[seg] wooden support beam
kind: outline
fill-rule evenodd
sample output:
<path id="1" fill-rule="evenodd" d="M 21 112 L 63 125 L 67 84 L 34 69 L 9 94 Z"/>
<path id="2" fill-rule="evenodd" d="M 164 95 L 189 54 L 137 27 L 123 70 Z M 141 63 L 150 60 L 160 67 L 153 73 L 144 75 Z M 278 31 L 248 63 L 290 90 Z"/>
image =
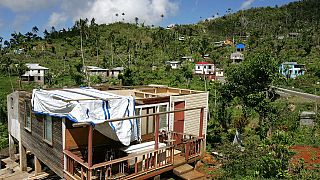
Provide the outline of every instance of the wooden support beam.
<path id="1" fill-rule="evenodd" d="M 27 156 L 26 149 L 22 144 L 20 139 L 19 144 L 19 149 L 20 165 L 20 170 L 23 171 L 27 171 Z"/>
<path id="2" fill-rule="evenodd" d="M 34 155 L 34 160 L 35 172 L 36 176 L 37 175 L 42 172 L 42 169 L 40 160 L 35 156 Z"/>
<path id="3" fill-rule="evenodd" d="M 204 108 L 201 108 L 200 111 L 200 124 L 199 122 L 200 126 L 199 129 L 200 127 L 199 132 L 199 137 L 203 137 L 203 127 L 204 113 Z"/>
<path id="4" fill-rule="evenodd" d="M 154 149 L 157 150 L 158 150 L 158 149 L 159 145 L 158 147 L 159 139 L 159 133 L 160 125 L 159 127 L 160 116 L 158 115 L 156 115 L 155 122 L 155 129 L 154 134 L 155 132 L 155 145 Z"/>
<path id="5" fill-rule="evenodd" d="M 88 137 L 88 166 L 91 167 L 92 165 L 92 160 L 93 158 L 92 149 L 93 151 L 92 146 L 92 138 L 93 132 L 93 128 L 90 124 L 89 128 Z"/>
<path id="6" fill-rule="evenodd" d="M 9 155 L 11 159 L 14 159 L 14 156 L 16 152 L 16 146 L 15 146 L 13 137 L 10 133 L 9 135 Z"/>
<path id="7" fill-rule="evenodd" d="M 93 138 L 92 140 L 93 133 L 93 129 L 92 125 L 89 126 L 88 139 L 88 164 L 89 168 L 92 167 L 93 163 L 92 165 L 93 155 L 93 149 L 92 144 Z M 88 169 L 87 175 L 88 179 L 89 180 L 91 179 L 92 172 L 91 169 Z"/>

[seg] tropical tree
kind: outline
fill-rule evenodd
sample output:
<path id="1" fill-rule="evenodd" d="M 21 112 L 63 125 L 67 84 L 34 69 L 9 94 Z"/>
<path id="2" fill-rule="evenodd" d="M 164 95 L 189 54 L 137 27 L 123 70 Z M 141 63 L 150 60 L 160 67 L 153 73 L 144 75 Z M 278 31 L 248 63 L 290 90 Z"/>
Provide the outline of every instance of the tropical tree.
<path id="1" fill-rule="evenodd" d="M 21 78 L 24 73 L 29 70 L 27 66 L 22 62 L 18 62 L 20 63 L 16 64 L 15 69 L 16 67 L 16 71 L 19 77 L 19 88 L 22 89 Z"/>
<path id="2" fill-rule="evenodd" d="M 3 37 L 0 36 L 0 50 L 2 50 L 2 45 Z"/>

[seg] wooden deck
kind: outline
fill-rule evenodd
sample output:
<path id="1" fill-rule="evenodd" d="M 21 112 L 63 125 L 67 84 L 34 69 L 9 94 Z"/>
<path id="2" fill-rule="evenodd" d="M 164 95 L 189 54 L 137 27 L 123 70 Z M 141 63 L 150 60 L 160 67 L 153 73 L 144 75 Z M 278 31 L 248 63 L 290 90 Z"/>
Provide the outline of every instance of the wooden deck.
<path id="1" fill-rule="evenodd" d="M 183 165 L 187 163 L 194 162 L 200 158 L 201 152 L 202 142 L 203 138 L 193 137 L 187 135 L 181 144 L 177 145 L 168 145 L 162 148 L 155 150 L 140 153 L 136 154 L 129 154 L 128 156 L 96 164 L 94 164 L 90 167 L 87 162 L 87 161 L 76 155 L 70 151 L 66 150 L 63 152 L 66 156 L 67 160 L 67 169 L 64 173 L 66 179 L 136 179 L 147 179 L 163 173 L 172 170 L 177 167 Z"/>

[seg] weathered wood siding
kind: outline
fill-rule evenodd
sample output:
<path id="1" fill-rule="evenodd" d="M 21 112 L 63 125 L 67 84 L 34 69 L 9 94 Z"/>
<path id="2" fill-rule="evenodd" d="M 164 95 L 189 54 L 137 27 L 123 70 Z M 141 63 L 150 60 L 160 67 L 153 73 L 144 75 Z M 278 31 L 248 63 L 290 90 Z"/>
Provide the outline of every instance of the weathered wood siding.
<path id="1" fill-rule="evenodd" d="M 185 101 L 185 108 L 203 107 L 207 107 L 204 110 L 203 127 L 203 131 L 202 131 L 206 136 L 207 130 L 207 123 L 208 103 L 208 93 L 206 92 L 202 92 L 204 93 L 200 93 L 185 95 L 175 96 L 171 96 L 170 101 L 170 106 L 171 110 L 174 110 L 174 102 Z M 185 111 L 184 128 L 184 133 L 196 135 L 197 135 L 198 137 L 200 128 L 199 129 L 200 123 L 200 109 L 196 110 L 188 111 Z M 174 122 L 174 116 L 173 112 L 170 116 L 170 129 L 173 130 Z"/>
<path id="2" fill-rule="evenodd" d="M 20 132 L 19 113 L 19 91 L 18 93 L 17 91 L 12 93 L 7 96 L 7 105 L 8 123 L 8 131 L 13 137 L 19 141 L 20 141 Z"/>
<path id="3" fill-rule="evenodd" d="M 67 150 L 76 149 L 82 147 L 87 147 L 88 145 L 88 139 L 89 127 L 84 127 L 72 128 L 67 126 L 67 128 L 65 134 L 66 148 Z M 94 130 L 93 133 L 93 146 L 98 146 L 111 144 L 115 144 L 117 142 L 115 142 L 102 134 L 96 130 Z M 66 120 L 67 122 L 69 121 L 67 120 Z"/>
<path id="4" fill-rule="evenodd" d="M 24 101 L 27 100 L 31 103 L 31 93 L 20 92 L 19 104 L 20 110 L 20 117 L 21 140 L 23 146 L 29 151 L 33 154 L 59 176 L 63 178 L 63 156 L 62 133 L 62 118 L 52 118 L 52 128 L 53 126 L 52 133 L 53 133 L 52 138 L 52 146 L 47 143 L 43 140 L 43 120 L 44 116 L 40 115 L 36 115 L 32 113 L 31 128 L 31 132 L 27 131 L 24 127 L 25 127 L 24 114 L 26 113 L 24 109 Z"/>

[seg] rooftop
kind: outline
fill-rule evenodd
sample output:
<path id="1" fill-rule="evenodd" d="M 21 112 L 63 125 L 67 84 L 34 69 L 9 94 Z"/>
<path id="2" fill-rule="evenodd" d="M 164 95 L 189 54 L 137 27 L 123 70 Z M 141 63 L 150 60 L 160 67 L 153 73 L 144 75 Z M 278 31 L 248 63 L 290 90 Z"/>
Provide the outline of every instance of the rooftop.
<path id="1" fill-rule="evenodd" d="M 86 68 L 90 71 L 106 71 L 109 69 L 106 69 L 94 66 L 86 66 Z"/>
<path id="2" fill-rule="evenodd" d="M 299 64 L 296 62 L 283 62 L 282 65 L 305 65 L 303 64 Z"/>
<path id="3" fill-rule="evenodd" d="M 38 65 L 40 64 L 30 63 L 26 63 L 26 65 L 29 69 L 30 70 L 48 70 L 50 69 L 45 67 Z"/>
<path id="4" fill-rule="evenodd" d="M 201 65 L 210 64 L 214 64 L 212 63 L 207 62 L 203 61 L 200 61 L 202 62 L 197 62 L 196 64 Z"/>
<path id="5" fill-rule="evenodd" d="M 179 61 L 167 61 L 168 64 L 179 64 L 181 62 Z"/>
<path id="6" fill-rule="evenodd" d="M 123 71 L 124 69 L 124 67 L 116 67 L 111 69 L 114 70 Z"/>
<path id="7" fill-rule="evenodd" d="M 235 56 L 238 55 L 243 55 L 243 53 L 239 52 L 235 52 L 231 54 L 232 56 L 235 55 Z"/>

